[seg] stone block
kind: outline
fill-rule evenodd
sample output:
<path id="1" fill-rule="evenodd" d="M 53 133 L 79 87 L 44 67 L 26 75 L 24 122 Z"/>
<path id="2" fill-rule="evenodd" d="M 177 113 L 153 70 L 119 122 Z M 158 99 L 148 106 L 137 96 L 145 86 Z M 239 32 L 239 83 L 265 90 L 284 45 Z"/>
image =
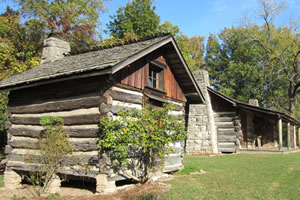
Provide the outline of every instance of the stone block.
<path id="1" fill-rule="evenodd" d="M 56 175 L 54 175 L 52 179 L 50 181 L 49 186 L 46 191 L 45 193 L 47 194 L 58 193 L 60 192 L 61 181 L 59 177 Z"/>
<path id="2" fill-rule="evenodd" d="M 108 193 L 116 191 L 116 188 L 115 181 L 108 181 L 107 175 L 105 174 L 98 174 L 96 177 L 96 192 L 99 193 Z"/>
<path id="3" fill-rule="evenodd" d="M 5 188 L 12 190 L 13 190 L 17 189 L 21 187 L 21 183 L 22 179 L 20 175 L 14 171 L 13 170 L 9 170 L 7 169 L 4 173 L 4 182 Z"/>

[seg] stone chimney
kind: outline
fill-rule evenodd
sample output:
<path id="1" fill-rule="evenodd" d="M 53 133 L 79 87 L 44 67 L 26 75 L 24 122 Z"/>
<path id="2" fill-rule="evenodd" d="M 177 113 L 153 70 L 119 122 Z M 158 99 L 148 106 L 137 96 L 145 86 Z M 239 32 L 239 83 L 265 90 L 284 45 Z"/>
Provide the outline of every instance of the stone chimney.
<path id="1" fill-rule="evenodd" d="M 58 39 L 54 37 L 49 37 L 48 39 L 44 40 L 43 47 L 41 62 L 41 64 L 52 62 L 63 58 L 64 56 L 64 54 L 66 54 L 70 53 L 70 45 L 68 42 Z"/>
<path id="2" fill-rule="evenodd" d="M 250 105 L 259 107 L 259 104 L 257 99 L 249 99 L 249 103 L 248 104 Z"/>
<path id="3" fill-rule="evenodd" d="M 209 75 L 208 71 L 204 70 L 197 70 L 193 72 L 194 77 L 197 83 L 202 90 L 205 90 L 202 92 L 206 92 L 207 88 L 208 87 L 210 86 L 209 79 Z"/>
<path id="4" fill-rule="evenodd" d="M 209 80 L 209 74 L 207 70 L 200 69 L 202 70 L 193 71 L 193 75 L 197 84 L 201 88 L 205 101 L 203 104 L 190 104 L 189 125 L 188 129 L 191 129 L 193 126 L 198 127 L 205 127 L 205 131 L 199 129 L 194 130 L 197 136 L 192 136 L 193 132 L 189 132 L 188 139 L 197 141 L 202 141 L 203 145 L 205 143 L 210 147 L 195 147 L 202 149 L 197 153 L 203 153 L 204 148 L 206 148 L 205 153 L 212 154 L 210 153 L 217 154 L 218 152 L 217 135 L 214 118 L 214 114 L 209 93 L 207 89 L 210 85 Z M 204 122 L 203 124 L 193 124 L 193 120 Z M 206 116 L 202 116 L 203 119 L 201 119 L 201 113 L 205 113 Z M 189 150 L 187 145 L 187 151 Z M 207 140 L 202 139 L 206 138 Z M 197 118 L 199 119 L 192 119 Z"/>

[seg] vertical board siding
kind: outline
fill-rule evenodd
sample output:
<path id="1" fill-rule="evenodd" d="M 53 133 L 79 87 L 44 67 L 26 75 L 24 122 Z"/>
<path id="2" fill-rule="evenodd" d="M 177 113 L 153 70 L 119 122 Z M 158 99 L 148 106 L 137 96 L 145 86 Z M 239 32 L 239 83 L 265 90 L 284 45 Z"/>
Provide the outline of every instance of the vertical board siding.
<path id="1" fill-rule="evenodd" d="M 149 63 L 146 62 L 146 59 L 141 59 L 137 61 L 122 69 L 118 72 L 114 74 L 114 80 L 125 85 L 134 87 L 142 90 L 148 85 Z M 158 83 L 159 88 L 164 88 L 164 90 L 166 93 L 166 97 L 172 98 L 177 100 L 186 101 L 185 97 L 181 89 L 172 72 L 170 67 L 164 57 L 160 54 L 159 56 L 155 55 L 151 56 L 155 59 L 160 62 L 166 65 L 166 68 L 162 74 L 164 77 L 164 85 L 161 87 L 160 83 Z M 158 77 L 158 81 L 159 79 L 161 77 Z"/>

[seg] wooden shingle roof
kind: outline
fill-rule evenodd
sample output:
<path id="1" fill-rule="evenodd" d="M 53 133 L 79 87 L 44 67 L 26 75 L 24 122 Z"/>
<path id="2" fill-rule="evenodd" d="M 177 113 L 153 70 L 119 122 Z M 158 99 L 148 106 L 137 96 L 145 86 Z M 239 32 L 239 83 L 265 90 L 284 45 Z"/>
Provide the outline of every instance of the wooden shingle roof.
<path id="1" fill-rule="evenodd" d="M 49 63 L 42 64 L 39 66 L 13 76 L 0 82 L 0 91 L 5 90 L 12 90 L 46 83 L 60 81 L 67 78 L 79 76 L 85 76 L 107 74 L 113 74 L 133 62 L 159 48 L 163 48 L 171 65 L 171 69 L 177 79 L 185 94 L 193 92 L 197 92 L 202 100 L 204 99 L 201 90 L 196 83 L 179 49 L 172 35 L 168 34 L 162 34 L 147 38 L 141 39 L 141 40 L 126 44 L 114 46 L 110 48 L 97 48 L 93 50 L 75 55 L 67 56 L 59 60 Z"/>
<path id="2" fill-rule="evenodd" d="M 0 89 L 15 86 L 21 84 L 33 82 L 41 80 L 49 79 L 74 74 L 90 71 L 97 70 L 102 70 L 113 66 L 129 57 L 146 48 L 170 36 L 162 36 L 164 37 L 159 37 L 148 40 L 130 44 L 101 50 L 97 51 L 92 51 L 76 55 L 71 56 L 67 56 L 59 60 L 49 63 L 42 64 L 39 66 L 26 71 L 22 73 L 18 74 L 0 82 Z"/>

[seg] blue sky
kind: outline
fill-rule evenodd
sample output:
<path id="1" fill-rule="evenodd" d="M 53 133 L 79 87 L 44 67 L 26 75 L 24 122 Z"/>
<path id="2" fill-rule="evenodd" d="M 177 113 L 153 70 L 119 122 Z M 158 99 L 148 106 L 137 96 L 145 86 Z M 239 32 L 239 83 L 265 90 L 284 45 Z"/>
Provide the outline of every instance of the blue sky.
<path id="1" fill-rule="evenodd" d="M 154 0 L 154 4 L 156 7 L 156 13 L 161 17 L 161 24 L 165 21 L 169 21 L 174 25 L 178 25 L 182 33 L 190 37 L 198 35 L 208 37 L 210 33 L 219 33 L 223 28 L 241 25 L 240 20 L 247 12 L 251 20 L 257 23 L 263 22 L 257 17 L 255 13 L 258 9 L 258 0 Z M 288 21 L 293 18 L 295 20 L 300 21 L 300 0 L 286 0 L 287 8 L 277 20 L 277 25 L 281 25 L 288 24 Z M 117 9 L 121 6 L 125 6 L 128 0 L 111 0 L 107 3 L 105 3 L 107 10 L 105 13 L 101 13 L 100 18 L 102 22 L 101 30 L 104 30 L 110 19 L 109 16 L 115 14 Z M 3 12 L 7 5 L 12 5 L 10 0 L 0 0 L 0 12 Z"/>
<path id="2" fill-rule="evenodd" d="M 160 17 L 162 23 L 165 21 L 169 21 L 174 25 L 178 25 L 182 33 L 190 37 L 198 35 L 208 37 L 210 33 L 218 33 L 225 27 L 229 27 L 240 25 L 241 19 L 247 12 L 252 21 L 259 23 L 263 22 L 256 16 L 255 12 L 258 10 L 258 0 L 154 0 L 154 4 L 156 7 L 156 12 Z M 300 20 L 300 0 L 287 0 L 286 2 L 287 8 L 277 20 L 277 25 L 287 24 L 290 19 L 294 17 L 294 20 Z M 102 24 L 103 24 L 102 28 L 105 28 L 105 24 L 110 20 L 109 15 L 115 14 L 117 9 L 121 6 L 125 6 L 128 0 L 112 0 L 106 4 L 108 11 L 101 16 Z"/>

